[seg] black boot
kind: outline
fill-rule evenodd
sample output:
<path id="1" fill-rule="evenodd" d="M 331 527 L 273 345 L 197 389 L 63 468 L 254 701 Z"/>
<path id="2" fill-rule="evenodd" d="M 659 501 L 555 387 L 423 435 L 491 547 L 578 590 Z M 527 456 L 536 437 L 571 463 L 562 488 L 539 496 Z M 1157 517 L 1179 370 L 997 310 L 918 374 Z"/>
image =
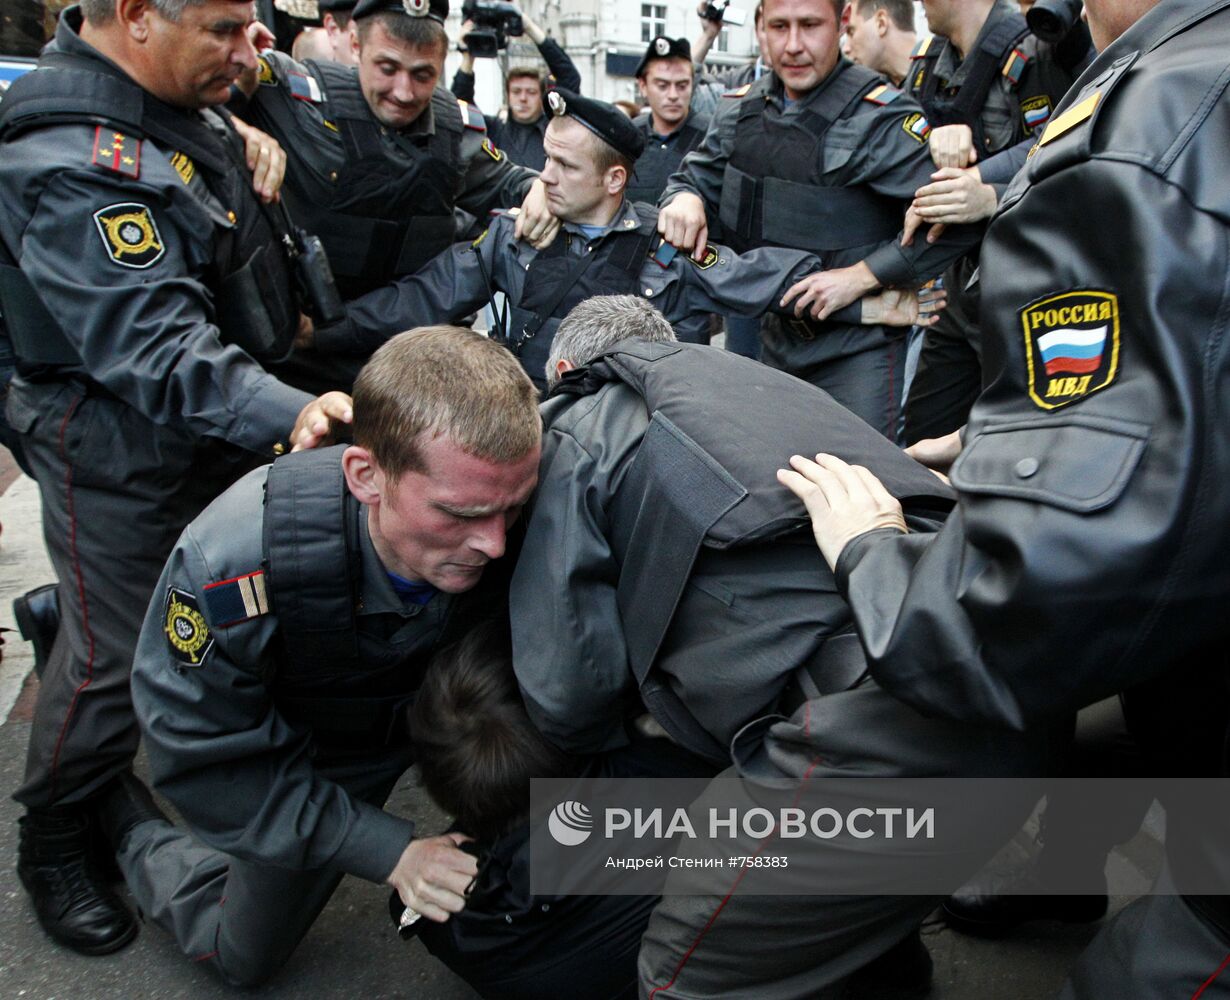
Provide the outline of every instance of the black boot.
<path id="1" fill-rule="evenodd" d="M 1108 906 L 1105 879 L 1101 869 L 1105 862 L 1103 857 L 1079 866 L 1081 875 L 1060 879 L 1037 859 L 1022 871 L 1005 875 L 982 873 L 949 898 L 942 906 L 942 915 L 948 925 L 959 932 L 985 938 L 999 937 L 1024 922 L 1042 920 L 1082 923 L 1095 922 L 1106 914 Z M 1055 888 L 1087 888 L 1086 894 L 1055 894 Z"/>
<path id="2" fill-rule="evenodd" d="M 67 809 L 31 810 L 19 820 L 18 875 L 32 899 L 40 925 L 56 941 L 82 954 L 101 955 L 119 950 L 133 940 L 137 933 L 137 921 L 99 873 L 90 855 L 89 825 L 83 812 Z"/>
<path id="3" fill-rule="evenodd" d="M 35 672 L 41 678 L 59 626 L 60 617 L 56 584 L 47 584 L 30 591 L 14 600 L 13 605 L 14 617 L 22 638 L 30 642 L 33 647 Z"/>
<path id="4" fill-rule="evenodd" d="M 158 820 L 169 823 L 169 819 L 156 804 L 147 786 L 130 771 L 125 771 L 107 786 L 107 790 L 100 800 L 96 813 L 98 824 L 103 837 L 109 844 L 113 855 L 119 852 L 128 833 L 139 824 L 151 820 Z"/>

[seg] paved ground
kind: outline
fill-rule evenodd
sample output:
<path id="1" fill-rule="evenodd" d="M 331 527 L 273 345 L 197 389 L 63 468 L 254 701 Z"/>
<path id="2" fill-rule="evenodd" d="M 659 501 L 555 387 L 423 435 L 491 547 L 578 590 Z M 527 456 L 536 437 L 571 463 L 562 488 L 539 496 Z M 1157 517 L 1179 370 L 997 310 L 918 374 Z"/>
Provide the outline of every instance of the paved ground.
<path id="1" fill-rule="evenodd" d="M 117 955 L 89 960 L 53 945 L 41 934 L 13 869 L 18 809 L 7 795 L 20 781 L 35 685 L 27 646 L 10 633 L 0 668 L 0 792 L 0 885 L 0 1000 L 171 1000 L 177 998 L 208 1000 L 235 995 L 179 956 L 167 935 L 146 925 L 134 945 Z M 290 1000 L 411 997 L 426 1000 L 472 1000 L 475 994 L 414 942 L 400 942 L 388 921 L 385 889 L 348 878 L 282 974 L 270 985 L 247 996 Z M 1045 924 L 998 942 L 974 941 L 930 923 L 924 933 L 937 965 L 933 1000 L 1039 1000 L 1055 996 L 1069 966 L 1096 928 Z M 29 479 L 16 478 L 7 453 L 0 451 L 0 627 L 12 627 L 11 596 L 50 578 L 39 535 L 37 493 Z M 1156 837 L 1144 832 L 1110 861 L 1112 882 L 1130 892 L 1141 891 L 1159 852 Z M 429 808 L 410 776 L 395 793 L 390 808 L 416 817 L 429 830 L 443 829 L 445 818 Z M 1115 897 L 1114 907 L 1121 906 L 1128 897 Z M 577 1000 L 587 995 L 578 983 Z"/>

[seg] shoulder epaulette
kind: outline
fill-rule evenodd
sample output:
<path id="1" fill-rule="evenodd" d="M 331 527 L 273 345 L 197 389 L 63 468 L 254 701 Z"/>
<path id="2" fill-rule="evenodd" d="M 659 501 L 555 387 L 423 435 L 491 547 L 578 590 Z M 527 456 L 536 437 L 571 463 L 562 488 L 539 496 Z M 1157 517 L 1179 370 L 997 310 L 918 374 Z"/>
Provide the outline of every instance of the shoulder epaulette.
<path id="1" fill-rule="evenodd" d="M 733 98 L 735 99 L 744 97 L 750 90 L 752 86 L 752 83 L 748 83 L 732 91 L 727 91 L 722 95 L 726 98 Z"/>
<path id="2" fill-rule="evenodd" d="M 917 43 L 910 55 L 910 59 L 918 59 L 926 56 L 932 43 L 934 36 L 928 36 Z"/>
<path id="3" fill-rule="evenodd" d="M 323 97 L 319 85 L 314 77 L 304 74 L 293 72 L 287 72 L 287 81 L 291 94 L 294 98 L 311 103 L 322 103 Z"/>
<path id="4" fill-rule="evenodd" d="M 663 269 L 667 269 L 675 258 L 678 252 L 675 246 L 659 238 L 658 245 L 649 252 L 648 256 L 653 262 Z"/>
<path id="5" fill-rule="evenodd" d="M 241 576 L 208 584 L 204 587 L 203 594 L 208 611 L 215 628 L 226 628 L 268 613 L 269 607 L 264 572 L 257 571 Z"/>
<path id="6" fill-rule="evenodd" d="M 481 113 L 478 109 L 463 99 L 457 98 L 457 102 L 459 107 L 463 123 L 466 128 L 478 131 L 484 131 L 486 127 L 485 122 Z"/>
<path id="7" fill-rule="evenodd" d="M 863 100 L 882 106 L 887 105 L 902 95 L 902 91 L 886 84 L 876 87 L 864 96 Z"/>
<path id="8" fill-rule="evenodd" d="M 91 162 L 95 165 L 135 179 L 139 177 L 140 167 L 141 140 L 104 126 L 96 126 Z"/>
<path id="9" fill-rule="evenodd" d="M 1001 72 L 1014 86 L 1018 85 L 1025 68 L 1029 61 L 1029 56 L 1021 52 L 1019 48 L 1014 48 L 1009 55 L 1005 62 Z"/>

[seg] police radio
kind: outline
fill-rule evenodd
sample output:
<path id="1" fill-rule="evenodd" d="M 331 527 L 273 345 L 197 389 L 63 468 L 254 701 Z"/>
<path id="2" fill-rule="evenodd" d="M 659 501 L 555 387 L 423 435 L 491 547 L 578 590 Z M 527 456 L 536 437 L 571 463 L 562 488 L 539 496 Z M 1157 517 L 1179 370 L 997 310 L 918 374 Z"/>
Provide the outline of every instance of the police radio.
<path id="1" fill-rule="evenodd" d="M 323 244 L 318 236 L 308 234 L 294 224 L 283 202 L 278 202 L 283 223 L 281 238 L 291 264 L 304 309 L 318 325 L 327 325 L 340 321 L 346 315 Z"/>

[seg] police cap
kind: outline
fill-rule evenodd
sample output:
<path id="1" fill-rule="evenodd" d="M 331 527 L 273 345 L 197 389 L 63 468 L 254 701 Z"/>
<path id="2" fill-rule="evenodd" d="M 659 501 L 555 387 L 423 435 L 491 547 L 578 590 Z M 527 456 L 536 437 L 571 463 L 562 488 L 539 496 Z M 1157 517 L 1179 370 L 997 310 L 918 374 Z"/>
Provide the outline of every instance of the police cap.
<path id="1" fill-rule="evenodd" d="M 657 36 L 650 43 L 644 55 L 636 68 L 634 75 L 637 79 L 644 75 L 650 62 L 656 59 L 667 59 L 680 58 L 691 62 L 691 50 L 689 41 L 684 38 L 672 39 L 665 36 Z"/>
<path id="2" fill-rule="evenodd" d="M 352 12 L 356 6 L 357 0 L 317 0 L 317 5 L 319 10 L 322 14 L 328 12 L 336 12 L 347 13 Z"/>
<path id="3" fill-rule="evenodd" d="M 645 147 L 645 136 L 622 111 L 608 103 L 588 98 L 561 88 L 548 91 L 547 102 L 554 117 L 568 116 L 575 119 L 619 152 L 634 161 L 639 158 Z"/>
<path id="4" fill-rule="evenodd" d="M 449 0 L 358 0 L 353 9 L 353 17 L 357 20 L 374 14 L 387 12 L 398 13 L 414 17 L 427 17 L 444 24 L 449 12 Z"/>

